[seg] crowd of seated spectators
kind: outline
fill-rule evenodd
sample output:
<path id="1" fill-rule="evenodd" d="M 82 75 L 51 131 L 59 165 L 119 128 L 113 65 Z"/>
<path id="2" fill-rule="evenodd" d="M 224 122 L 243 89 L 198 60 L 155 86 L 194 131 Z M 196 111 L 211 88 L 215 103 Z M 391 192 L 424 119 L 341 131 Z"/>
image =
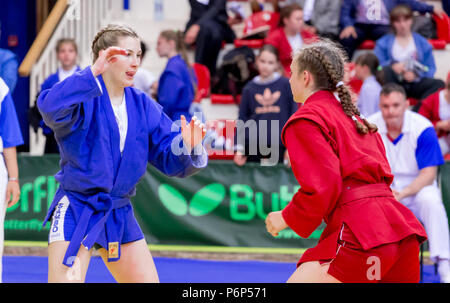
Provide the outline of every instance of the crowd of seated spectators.
<path id="1" fill-rule="evenodd" d="M 416 0 L 390 1 L 381 0 L 375 1 L 353 0 L 334 1 L 328 0 L 286 0 L 279 11 L 279 26 L 275 29 L 269 27 L 262 47 L 256 58 L 256 64 L 259 75 L 249 81 L 243 90 L 239 112 L 239 121 L 278 121 L 282 125 L 297 108 L 292 100 L 287 79 L 290 75 L 290 65 L 293 52 L 320 37 L 331 39 L 341 44 L 351 61 L 357 48 L 368 38 L 375 42 L 374 50 L 366 51 L 355 58 L 353 64 L 354 80 L 361 82 L 353 99 L 362 114 L 377 124 L 394 177 L 392 187 L 395 197 L 412 211 L 424 225 L 429 237 L 430 257 L 437 267 L 442 282 L 450 283 L 450 252 L 448 222 L 437 181 L 438 166 L 444 163 L 443 155 L 449 151 L 450 141 L 450 73 L 446 85 L 439 79 L 435 79 L 436 65 L 432 47 L 427 38 L 413 30 L 413 13 L 431 13 L 440 18 L 447 18 L 446 14 L 437 7 Z M 289 159 L 281 142 L 276 142 L 272 139 L 280 135 L 274 128 L 265 134 L 258 133 L 254 139 L 247 134 L 242 140 L 242 131 L 237 130 L 234 161 L 238 166 L 244 165 L 248 161 L 258 161 L 271 156 L 260 152 L 260 140 L 281 145 L 275 153 L 282 154 L 277 160 L 289 166 Z M 258 1 L 253 11 L 257 14 L 264 10 L 264 3 Z M 410 109 L 408 99 L 416 99 L 415 112 Z M 281 65 L 280 73 L 276 73 L 275 62 Z M 248 154 L 252 147 L 258 148 L 254 154 Z M 424 16 L 431 23 L 431 17 Z"/>
<path id="2" fill-rule="evenodd" d="M 256 30 L 261 43 L 258 48 L 253 50 L 258 58 L 262 46 L 271 45 L 277 50 L 277 74 L 289 79 L 292 54 L 304 45 L 316 41 L 321 38 L 331 39 L 340 44 L 347 53 L 351 62 L 354 57 L 354 79 L 360 83 L 354 98 L 361 112 L 367 116 L 377 111 L 378 97 L 375 92 L 380 91 L 383 84 L 394 82 L 400 85 L 405 89 L 408 98 L 416 104 L 414 110 L 419 111 L 425 99 L 442 90 L 445 85 L 442 80 L 434 78 L 436 64 L 432 47 L 427 39 L 414 31 L 414 14 L 422 14 L 432 22 L 431 14 L 440 18 L 449 18 L 439 7 L 422 1 L 412 0 L 376 0 L 372 1 L 356 0 L 249 0 L 251 14 L 255 15 L 270 11 L 270 18 L 264 15 L 259 19 L 266 27 L 262 32 L 253 26 L 242 36 L 234 30 L 235 25 L 251 18 L 243 8 L 245 2 L 239 1 L 230 6 L 230 0 L 188 0 L 191 8 L 189 19 L 183 31 L 163 31 L 159 37 L 156 47 L 160 56 L 168 59 L 167 65 L 159 80 L 141 67 L 135 85 L 146 91 L 150 96 L 159 101 L 174 119 L 182 113 L 188 117 L 192 117 L 192 107 L 194 99 L 198 99 L 199 83 L 212 82 L 217 76 L 219 51 L 223 50 L 224 44 L 231 43 L 238 38 L 252 38 L 251 30 Z M 51 78 L 53 82 L 63 79 L 78 68 L 76 62 L 76 44 L 66 41 L 58 45 L 57 53 L 61 66 Z M 374 40 L 374 50 L 359 56 L 354 56 L 355 50 L 367 39 Z M 47 152 L 57 152 L 57 147 L 52 140 L 48 140 Z M 243 86 L 241 82 L 239 90 L 233 98 L 233 102 L 240 102 Z M 189 62 L 186 50 L 194 51 L 194 62 Z M 210 87 L 202 87 L 203 97 L 209 94 Z M 442 7 L 448 11 L 449 0 L 443 0 Z M 72 49 L 72 55 L 61 53 L 64 48 Z M 247 82 L 253 82 L 255 73 L 250 72 Z M 42 127 L 45 132 L 46 128 L 42 123 L 36 127 Z M 242 60 L 237 64 L 242 71 Z M 3 50 L 1 58 L 7 61 Z M 148 47 L 143 43 L 142 47 L 144 51 Z M 2 75 L 7 83 L 8 76 Z M 253 59 L 255 67 L 258 59 Z M 63 56 L 72 56 L 66 60 Z M 197 74 L 202 69 L 202 75 Z"/>
<path id="3" fill-rule="evenodd" d="M 370 0 L 249 0 L 247 4 L 241 1 L 213 0 L 190 0 L 191 13 L 183 33 L 184 40 L 174 39 L 172 48 L 178 50 L 186 48 L 194 53 L 195 74 L 185 55 L 176 57 L 161 55 L 170 59 L 159 82 L 167 77 L 166 72 L 177 57 L 185 77 L 179 76 L 180 91 L 190 92 L 183 94 L 184 113 L 198 96 L 199 83 L 210 82 L 211 86 L 202 88 L 203 97 L 211 93 L 212 103 L 220 97 L 223 102 L 240 103 L 239 118 L 247 118 L 264 108 L 264 104 L 258 101 L 257 95 L 268 99 L 280 92 L 282 97 L 289 94 L 286 87 L 276 90 L 270 86 L 272 82 L 261 84 L 261 50 L 270 44 L 276 51 L 277 68 L 273 72 L 274 78 L 289 79 L 292 54 L 303 46 L 323 38 L 330 39 L 341 45 L 354 69 L 351 81 L 357 84 L 353 99 L 364 116 L 369 116 L 379 111 L 379 94 L 384 84 L 395 83 L 403 87 L 410 103 L 415 105 L 413 110 L 418 112 L 427 97 L 433 96 L 444 88 L 444 81 L 435 78 L 436 64 L 430 39 L 437 35 L 433 33 L 423 36 L 434 18 L 449 18 L 438 5 L 416 0 Z M 156 88 L 159 81 L 155 81 L 153 98 L 164 101 L 167 93 L 173 100 L 177 99 L 175 90 Z M 225 60 L 218 64 L 219 52 L 224 51 L 224 45 L 234 43 L 235 48 L 224 55 L 234 66 L 224 68 Z M 278 119 L 280 123 L 285 122 L 285 113 L 272 113 L 270 120 Z M 218 83 L 223 86 L 230 85 L 230 95 L 223 95 L 228 88 L 217 90 Z M 235 30 L 243 22 L 244 26 L 243 34 Z M 365 48 L 359 56 L 354 55 L 357 48 Z M 250 5 L 250 15 L 246 15 L 245 5 Z M 448 9 L 448 1 L 444 0 L 441 7 Z M 255 54 L 255 58 L 245 49 L 250 47 Z M 243 163 L 242 157 L 235 158 L 235 163 Z M 291 108 L 280 104 L 274 104 L 280 108 Z M 445 125 L 439 122 L 441 134 Z M 204 70 L 199 74 L 199 68 L 207 69 L 207 77 Z M 176 74 L 172 71 L 167 75 L 173 78 Z M 158 41 L 167 42 L 162 35 Z M 276 54 L 266 51 L 268 57 Z M 447 36 L 443 44 L 450 42 Z M 253 114 L 249 114 L 248 108 L 252 109 Z M 173 106 L 180 103 L 172 101 Z M 374 42 L 367 44 L 368 39 Z"/>

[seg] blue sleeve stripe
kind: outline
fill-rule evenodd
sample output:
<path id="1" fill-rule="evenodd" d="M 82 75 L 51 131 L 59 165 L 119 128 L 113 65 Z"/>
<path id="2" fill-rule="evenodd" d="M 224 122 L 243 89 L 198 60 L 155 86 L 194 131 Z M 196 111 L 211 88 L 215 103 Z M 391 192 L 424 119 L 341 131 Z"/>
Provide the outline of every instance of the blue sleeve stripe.
<path id="1" fill-rule="evenodd" d="M 419 137 L 417 142 L 417 146 L 415 154 L 416 155 L 416 159 L 419 169 L 432 166 L 438 166 L 444 164 L 444 161 L 436 133 L 433 127 L 429 127 L 423 131 Z"/>

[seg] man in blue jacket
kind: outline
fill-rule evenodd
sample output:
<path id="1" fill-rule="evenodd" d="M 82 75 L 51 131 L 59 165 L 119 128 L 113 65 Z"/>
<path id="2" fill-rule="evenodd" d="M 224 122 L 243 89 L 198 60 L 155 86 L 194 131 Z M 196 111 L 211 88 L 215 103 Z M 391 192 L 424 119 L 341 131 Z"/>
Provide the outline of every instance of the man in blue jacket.
<path id="1" fill-rule="evenodd" d="M 440 9 L 416 0 L 374 0 L 370 1 L 362 0 L 344 0 L 342 4 L 340 18 L 340 23 L 342 30 L 339 37 L 341 43 L 345 49 L 350 59 L 351 59 L 356 48 L 366 39 L 377 40 L 382 36 L 390 31 L 389 21 L 389 14 L 394 7 L 400 4 L 405 4 L 411 7 L 412 11 L 417 11 L 421 13 L 434 13 L 440 16 L 445 12 Z"/>

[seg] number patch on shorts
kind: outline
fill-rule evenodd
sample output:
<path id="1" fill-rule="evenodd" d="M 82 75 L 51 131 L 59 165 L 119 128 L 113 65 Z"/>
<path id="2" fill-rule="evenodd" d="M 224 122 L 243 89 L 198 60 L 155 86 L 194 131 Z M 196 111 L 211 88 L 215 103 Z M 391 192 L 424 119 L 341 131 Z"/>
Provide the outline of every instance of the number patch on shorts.
<path id="1" fill-rule="evenodd" d="M 119 243 L 117 242 L 109 242 L 108 245 L 108 257 L 111 258 L 118 258 L 119 256 Z"/>

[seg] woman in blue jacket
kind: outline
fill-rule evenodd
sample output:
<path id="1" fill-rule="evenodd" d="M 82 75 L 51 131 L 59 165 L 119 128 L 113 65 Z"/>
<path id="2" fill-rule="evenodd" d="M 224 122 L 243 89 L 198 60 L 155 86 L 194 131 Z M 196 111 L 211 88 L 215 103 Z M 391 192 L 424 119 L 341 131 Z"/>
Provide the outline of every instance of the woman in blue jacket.
<path id="1" fill-rule="evenodd" d="M 192 175 L 207 165 L 207 154 L 201 143 L 206 131 L 201 124 L 193 119 L 188 125 L 185 118 L 181 116 L 181 132 L 174 128 L 172 122 L 163 112 L 160 106 L 140 90 L 131 88 L 141 57 L 140 39 L 134 30 L 122 25 L 109 25 L 98 32 L 92 43 L 93 64 L 80 72 L 74 74 L 41 93 L 37 103 L 45 123 L 53 130 L 60 149 L 61 169 L 55 177 L 60 184 L 44 222 L 51 221 L 48 251 L 49 258 L 48 275 L 49 282 L 84 282 L 93 249 L 97 249 L 108 269 L 118 282 L 159 282 L 158 276 L 143 233 L 134 215 L 130 199 L 136 192 L 136 186 L 150 163 L 166 175 L 180 177 Z"/>
<path id="2" fill-rule="evenodd" d="M 183 114 L 189 122 L 191 117 L 189 109 L 195 97 L 196 83 L 196 79 L 193 71 L 189 66 L 183 40 L 183 33 L 171 30 L 167 30 L 160 33 L 157 44 L 157 51 L 160 57 L 166 57 L 169 59 L 165 68 L 159 79 L 157 99 L 166 114 L 173 121 L 178 121 Z"/>
<path id="3" fill-rule="evenodd" d="M 391 11 L 390 18 L 394 33 L 385 35 L 376 42 L 375 53 L 378 58 L 383 69 L 385 83 L 394 82 L 401 85 L 405 89 L 407 96 L 416 99 L 421 100 L 445 86 L 444 82 L 437 79 L 433 79 L 436 69 L 434 58 L 432 52 L 432 47 L 425 38 L 411 30 L 413 14 L 411 8 L 405 5 L 399 5 Z"/>

